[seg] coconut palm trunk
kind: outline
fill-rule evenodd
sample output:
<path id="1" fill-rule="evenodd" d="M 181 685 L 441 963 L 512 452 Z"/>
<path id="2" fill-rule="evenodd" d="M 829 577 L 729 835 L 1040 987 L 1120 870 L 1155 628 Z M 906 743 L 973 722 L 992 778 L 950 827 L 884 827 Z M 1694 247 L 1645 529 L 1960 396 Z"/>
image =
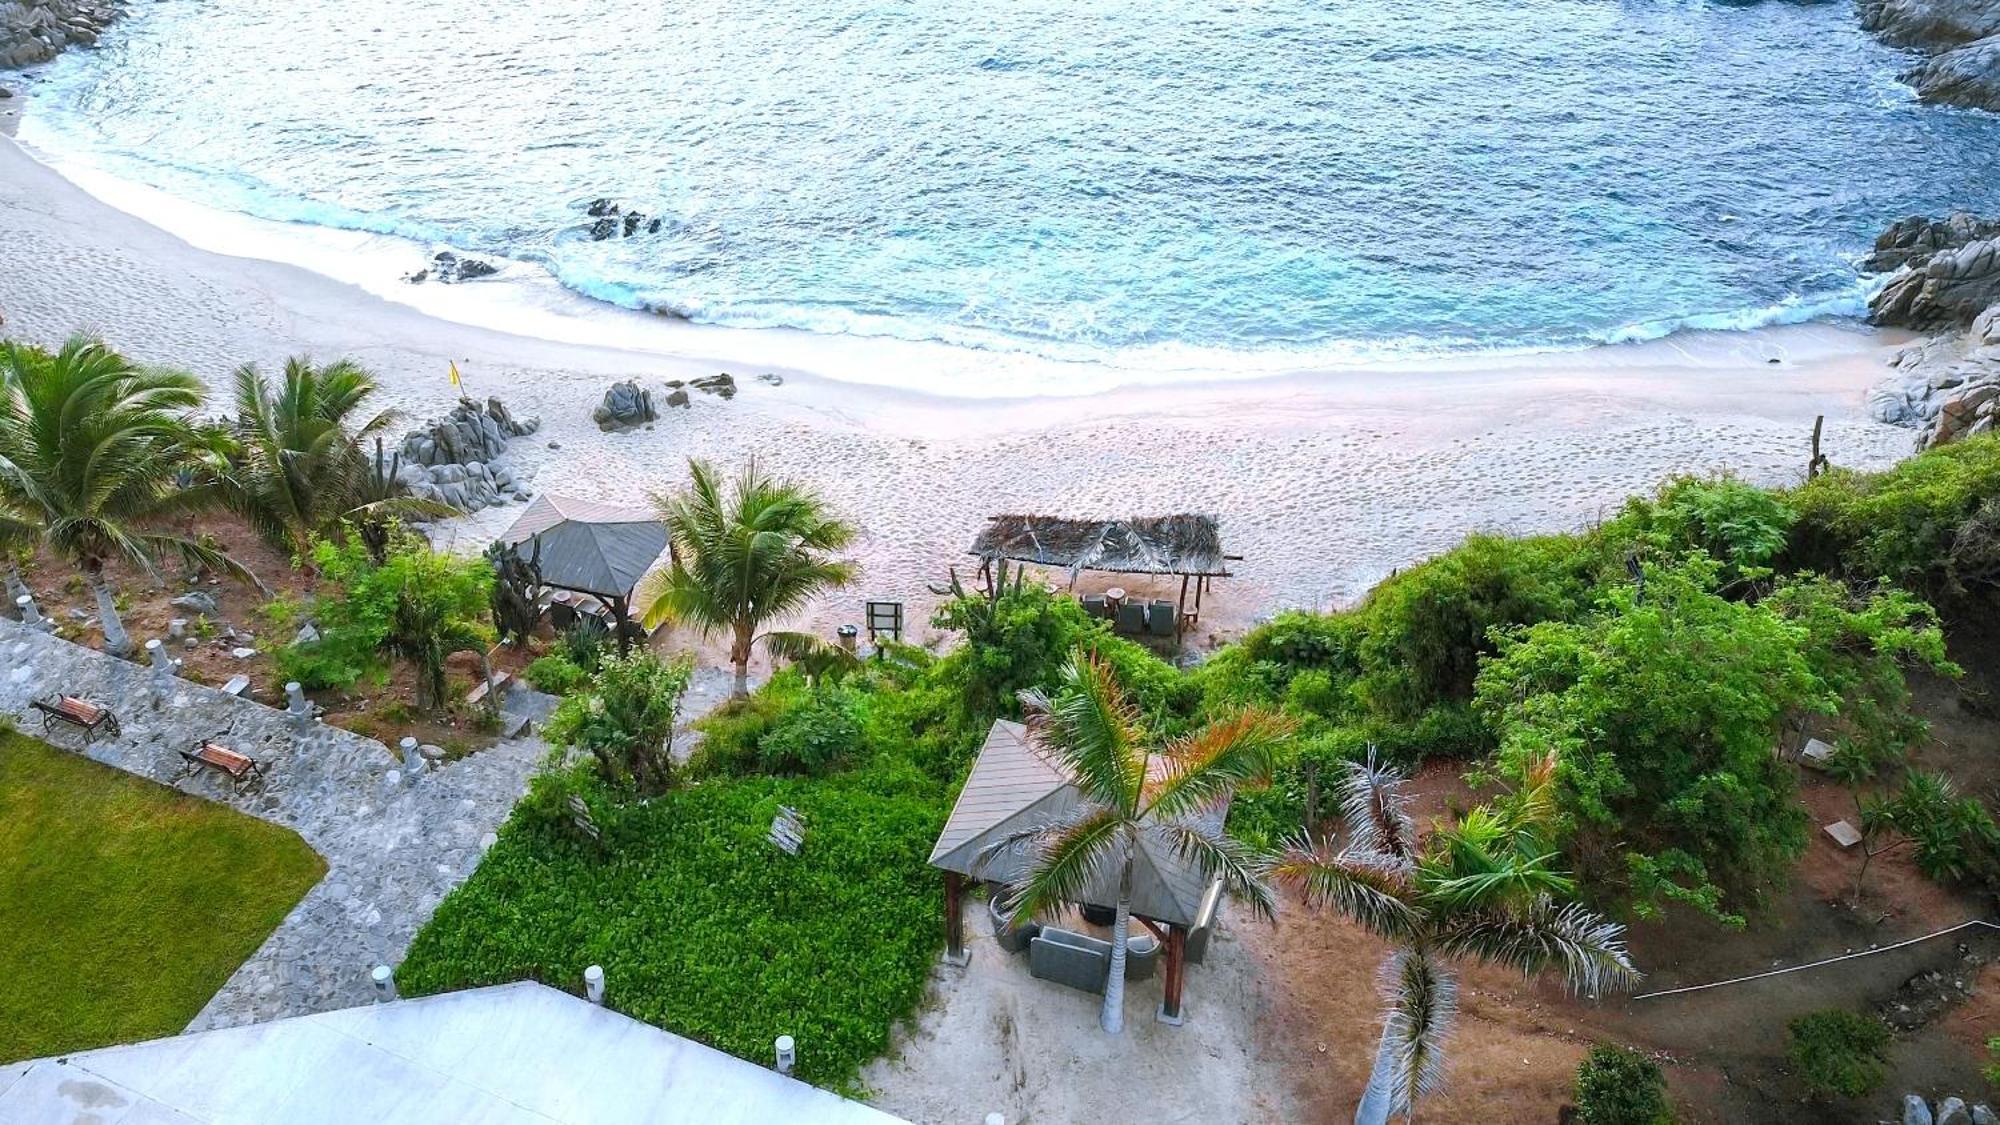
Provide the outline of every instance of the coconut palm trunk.
<path id="1" fill-rule="evenodd" d="M 86 580 L 93 594 L 103 633 L 105 651 L 115 656 L 129 657 L 133 650 L 132 642 L 123 625 L 112 590 L 104 578 L 102 561 L 91 560 L 86 563 L 84 570 Z"/>
<path id="2" fill-rule="evenodd" d="M 748 696 L 748 665 L 754 641 L 753 636 L 754 623 L 748 620 L 738 620 L 734 626 L 734 637 L 729 658 L 733 667 L 732 699 L 742 699 Z"/>
<path id="3" fill-rule="evenodd" d="M 1397 1067 L 1397 1039 L 1393 1021 L 1385 1021 L 1379 1040 L 1377 1053 L 1367 1086 L 1356 1110 L 1355 1125 L 1387 1125 L 1395 1098 Z"/>
<path id="4" fill-rule="evenodd" d="M 1126 858 L 1122 865 L 1118 896 L 1111 936 L 1112 949 L 1100 1019 L 1101 1029 L 1110 1034 L 1121 1034 L 1123 1029 L 1124 987 L 1133 880 L 1133 863 L 1131 857 L 1139 844 L 1135 834 L 1127 830 Z"/>

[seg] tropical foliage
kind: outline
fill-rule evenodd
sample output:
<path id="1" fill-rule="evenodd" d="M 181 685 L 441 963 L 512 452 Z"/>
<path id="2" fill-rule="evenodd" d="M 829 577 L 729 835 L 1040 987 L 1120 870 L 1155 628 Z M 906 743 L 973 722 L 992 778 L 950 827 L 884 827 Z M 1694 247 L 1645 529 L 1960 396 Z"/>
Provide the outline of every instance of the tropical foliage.
<path id="1" fill-rule="evenodd" d="M 1808 1088 L 1817 1095 L 1859 1098 L 1878 1088 L 1887 1077 L 1885 1053 L 1890 1040 L 1889 1028 L 1875 1017 L 1839 1009 L 1832 1009 L 1797 1017 L 1788 1024 L 1787 1053 Z"/>
<path id="2" fill-rule="evenodd" d="M 1665 1078 L 1659 1065 L 1643 1053 L 1627 1048 L 1600 1044 L 1594 1045 L 1578 1068 L 1572 1091 L 1579 1125 L 1672 1125 L 1673 1115 L 1667 1097 Z"/>
<path id="3" fill-rule="evenodd" d="M 0 343 L 0 543 L 38 542 L 80 572 L 94 596 L 107 650 L 122 655 L 132 651 L 106 571 L 107 563 L 120 558 L 152 573 L 166 556 L 248 577 L 221 552 L 202 540 L 160 529 L 160 524 L 174 515 L 196 511 L 218 500 L 215 484 L 186 476 L 190 448 L 203 442 L 189 415 L 202 402 L 202 386 L 192 375 L 137 367 L 96 340 L 77 336 L 54 353 L 12 342 Z"/>
<path id="4" fill-rule="evenodd" d="M 234 373 L 236 417 L 230 425 L 235 444 L 227 471 L 232 501 L 264 540 L 296 557 L 309 560 L 312 540 L 333 535 L 343 522 L 455 514 L 449 508 L 403 496 L 399 487 L 377 472 L 366 451 L 367 442 L 382 435 L 397 419 L 392 410 L 362 417 L 377 388 L 372 374 L 349 359 L 318 367 L 302 356 L 288 360 L 275 385 L 253 364 Z"/>
<path id="5" fill-rule="evenodd" d="M 1278 746 L 1289 733 L 1289 723 L 1274 714 L 1248 710 L 1217 719 L 1165 745 L 1153 745 L 1139 710 L 1105 659 L 1080 651 L 1063 668 L 1058 689 L 1051 695 L 1032 690 L 1024 698 L 1029 746 L 1076 783 L 1081 799 L 1062 816 L 994 847 L 1030 846 L 1029 861 L 1021 876 L 1007 889 L 1006 909 L 1011 916 L 1036 918 L 1080 900 L 1107 875 L 1118 873 L 1111 960 L 1099 1023 L 1107 1033 L 1122 1031 L 1124 970 L 1136 859 L 1146 838 L 1195 863 L 1208 879 L 1222 879 L 1226 890 L 1247 902 L 1258 917 L 1273 917 L 1274 901 L 1258 870 L 1258 855 L 1222 831 L 1222 812 L 1236 788 L 1267 783 Z"/>
<path id="6" fill-rule="evenodd" d="M 459 558 L 434 550 L 419 536 L 406 532 L 395 538 L 379 564 L 361 541 L 315 542 L 311 554 L 328 587 L 314 602 L 312 612 L 320 636 L 281 648 L 276 659 L 280 673 L 310 689 L 349 687 L 366 675 L 381 674 L 391 660 L 407 661 L 417 673 L 417 706 L 427 708 L 441 707 L 446 697 L 446 659 L 460 651 L 483 653 L 494 641 L 486 618 L 492 572 L 481 558 Z"/>
<path id="7" fill-rule="evenodd" d="M 734 696 L 747 695 L 748 662 L 760 640 L 780 656 L 803 656 L 822 646 L 807 634 L 763 631 L 767 626 L 804 607 L 820 593 L 849 584 L 858 572 L 854 564 L 833 556 L 854 541 L 854 528 L 830 516 L 823 501 L 803 486 L 769 476 L 754 460 L 747 462 L 733 482 L 725 482 L 713 465 L 697 460 L 690 462 L 691 484 L 685 492 L 659 500 L 660 515 L 670 534 L 670 565 L 647 580 L 638 593 L 649 628 L 668 623 L 692 625 L 704 635 L 726 634 L 730 640 L 729 659 L 736 672 Z"/>
<path id="8" fill-rule="evenodd" d="M 679 706 L 692 672 L 692 662 L 685 657 L 671 661 L 644 650 L 606 658 L 589 678 L 588 689 L 568 696 L 550 717 L 543 734 L 555 746 L 574 748 L 591 756 L 605 781 L 618 786 L 630 786 L 647 795 L 662 793 L 675 781 L 671 747 Z"/>
<path id="9" fill-rule="evenodd" d="M 1273 880 L 1297 890 L 1308 904 L 1332 910 L 1372 931 L 1394 947 L 1383 971 L 1387 1004 L 1374 1068 L 1356 1120 L 1359 1125 L 1378 1125 L 1394 1114 L 1411 1115 L 1419 1098 L 1441 1085 L 1458 990 L 1456 962 L 1475 961 L 1511 968 L 1527 975 L 1557 973 L 1571 990 L 1593 996 L 1628 986 L 1639 979 L 1624 950 L 1622 927 L 1566 900 L 1577 889 L 1573 879 L 1556 869 L 1548 832 L 1554 813 L 1556 762 L 1547 759 L 1522 787 L 1496 803 L 1475 808 L 1455 824 L 1422 838 L 1407 810 L 1406 778 L 1392 767 L 1372 761 L 1351 765 L 1338 789 L 1348 841 L 1337 851 L 1327 839 L 1301 838 L 1288 845 L 1269 867 Z"/>

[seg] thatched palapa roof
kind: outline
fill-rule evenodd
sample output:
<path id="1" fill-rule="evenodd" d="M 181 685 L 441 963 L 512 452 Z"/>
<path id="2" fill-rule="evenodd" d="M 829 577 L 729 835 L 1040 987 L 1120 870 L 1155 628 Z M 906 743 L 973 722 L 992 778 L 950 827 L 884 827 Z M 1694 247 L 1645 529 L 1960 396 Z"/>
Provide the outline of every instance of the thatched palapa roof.
<path id="1" fill-rule="evenodd" d="M 1227 562 L 1235 557 L 1223 554 L 1217 518 L 1208 515 L 1180 514 L 1171 516 L 1106 520 L 1084 520 L 1032 515 L 995 515 L 970 547 L 971 554 L 989 562 L 1004 559 L 1068 569 L 1073 575 L 1084 570 L 1129 573 L 1204 576 L 1228 576 Z"/>

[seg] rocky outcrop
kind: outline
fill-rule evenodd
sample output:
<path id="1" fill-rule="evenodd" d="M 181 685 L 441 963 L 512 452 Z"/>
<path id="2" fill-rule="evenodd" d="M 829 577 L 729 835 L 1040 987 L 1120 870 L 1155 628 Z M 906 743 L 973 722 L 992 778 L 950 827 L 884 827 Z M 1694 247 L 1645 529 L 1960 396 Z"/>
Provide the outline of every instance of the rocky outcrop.
<path id="1" fill-rule="evenodd" d="M 1901 79 L 1915 88 L 1920 98 L 1926 102 L 2000 112 L 2000 34 L 1996 34 L 1940 54 L 1903 74 Z"/>
<path id="2" fill-rule="evenodd" d="M 1858 6 L 1863 26 L 1891 44 L 1936 52 L 1950 49 L 2000 32 L 2000 4 L 1992 0 L 1861 0 Z"/>
<path id="3" fill-rule="evenodd" d="M 657 420 L 659 414 L 652 392 L 639 386 L 635 381 L 623 381 L 612 385 L 606 392 L 601 403 L 592 411 L 592 419 L 602 431 L 629 429 Z"/>
<path id="4" fill-rule="evenodd" d="M 0 69 L 20 68 L 45 62 L 69 46 L 94 47 L 104 29 L 122 14 L 121 5 L 90 0 L 0 0 Z"/>
<path id="5" fill-rule="evenodd" d="M 402 462 L 396 474 L 413 495 L 468 511 L 529 498 L 526 481 L 516 479 L 510 468 L 490 464 L 504 453 L 510 440 L 539 430 L 539 419 L 516 420 L 498 399 L 490 399 L 483 405 L 464 398 L 450 413 L 404 435 L 400 448 Z"/>
<path id="6" fill-rule="evenodd" d="M 1860 0 L 1859 9 L 1863 25 L 1891 44 L 1922 51 L 1934 57 L 1901 76 L 1928 102 L 2000 111 L 2000 0 Z"/>
<path id="7" fill-rule="evenodd" d="M 1894 271 L 1888 281 L 1870 302 L 1870 319 L 1878 325 L 1926 330 L 1963 327 L 2000 299 L 2000 222 L 1957 213 L 1939 222 L 1916 216 L 1897 221 L 1879 239 L 1864 267 L 1873 272 Z"/>
<path id="8" fill-rule="evenodd" d="M 650 217 L 636 209 L 626 209 L 610 198 L 599 198 L 591 202 L 586 209 L 586 216 L 592 220 L 584 230 L 593 241 L 602 241 L 617 237 L 629 238 L 641 232 L 658 233 L 664 224 L 659 217 Z"/>
<path id="9" fill-rule="evenodd" d="M 491 276 L 498 273 L 498 268 L 485 261 L 470 257 L 462 257 L 451 251 L 442 251 L 433 256 L 431 266 L 407 276 L 405 280 L 414 284 L 433 279 L 443 284 L 452 284 Z"/>

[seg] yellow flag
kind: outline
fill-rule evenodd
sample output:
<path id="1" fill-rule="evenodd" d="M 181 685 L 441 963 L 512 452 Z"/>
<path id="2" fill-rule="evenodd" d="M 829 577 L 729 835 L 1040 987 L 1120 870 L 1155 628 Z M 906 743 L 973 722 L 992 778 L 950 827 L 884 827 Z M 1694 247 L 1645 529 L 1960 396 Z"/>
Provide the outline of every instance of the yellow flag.
<path id="1" fill-rule="evenodd" d="M 451 385 L 462 389 L 462 383 L 459 370 L 456 365 L 455 361 L 451 361 L 449 371 L 449 378 Z"/>

